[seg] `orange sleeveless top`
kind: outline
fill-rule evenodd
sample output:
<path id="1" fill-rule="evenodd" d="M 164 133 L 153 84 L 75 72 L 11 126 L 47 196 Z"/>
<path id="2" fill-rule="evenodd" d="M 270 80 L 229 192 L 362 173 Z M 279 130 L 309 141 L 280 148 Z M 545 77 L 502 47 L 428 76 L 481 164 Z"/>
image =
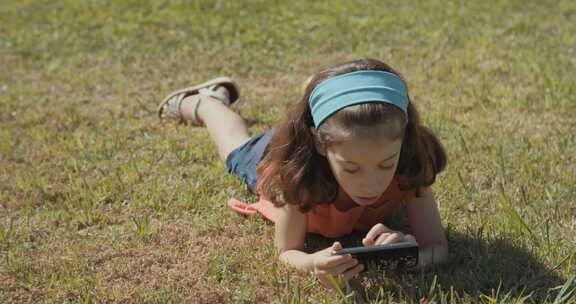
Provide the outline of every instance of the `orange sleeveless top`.
<path id="1" fill-rule="evenodd" d="M 355 230 L 366 231 L 389 216 L 398 208 L 402 201 L 407 201 L 416 196 L 416 191 L 403 191 L 399 189 L 398 178 L 399 177 L 395 176 L 385 192 L 378 201 L 371 205 L 367 206 L 359 206 L 350 198 L 347 195 L 345 200 L 332 203 L 320 204 L 315 205 L 310 211 L 306 213 L 308 222 L 307 227 L 307 232 L 320 234 L 326 237 L 332 238 L 341 237 L 351 233 Z M 250 215 L 258 213 L 274 223 L 276 218 L 275 214 L 276 206 L 261 195 L 260 200 L 256 203 L 248 205 L 232 198 L 228 203 L 228 206 L 240 214 Z"/>

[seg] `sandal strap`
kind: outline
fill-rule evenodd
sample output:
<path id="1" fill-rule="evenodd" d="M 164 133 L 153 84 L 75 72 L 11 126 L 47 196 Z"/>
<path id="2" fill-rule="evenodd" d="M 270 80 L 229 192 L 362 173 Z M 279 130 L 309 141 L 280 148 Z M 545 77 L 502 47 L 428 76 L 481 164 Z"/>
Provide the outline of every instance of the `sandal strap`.
<path id="1" fill-rule="evenodd" d="M 227 105 L 231 104 L 230 103 L 229 97 L 227 96 L 223 93 L 219 91 L 215 91 L 218 86 L 219 85 L 215 85 L 208 87 L 199 89 L 198 93 L 201 95 L 205 96 L 209 96 L 219 100 L 220 101 Z"/>
<path id="2" fill-rule="evenodd" d="M 199 121 L 198 112 L 199 107 L 201 102 L 203 101 L 200 95 L 199 98 L 196 102 L 193 109 L 192 114 L 190 121 L 191 124 L 194 125 L 200 125 Z"/>
<path id="3" fill-rule="evenodd" d="M 158 112 L 159 117 L 162 118 L 163 115 L 167 115 L 173 118 L 178 120 L 181 124 L 184 120 L 181 114 L 181 105 L 184 99 L 185 94 L 177 94 L 166 100 L 159 109 Z"/>
<path id="4" fill-rule="evenodd" d="M 192 113 L 191 122 L 192 124 L 199 125 L 198 110 L 201 102 L 206 102 L 203 97 L 211 97 L 216 99 L 221 102 L 227 106 L 229 106 L 230 102 L 230 98 L 221 92 L 215 90 L 219 85 L 212 85 L 212 86 L 204 88 L 199 89 L 198 92 L 199 98 L 196 103 L 195 107 Z M 184 96 L 184 94 L 181 95 Z"/>
<path id="5" fill-rule="evenodd" d="M 177 115 L 179 122 L 183 122 L 184 120 L 181 113 L 181 106 L 184 99 L 185 94 L 180 94 L 175 98 L 177 98 L 175 102 L 175 106 L 177 110 Z"/>

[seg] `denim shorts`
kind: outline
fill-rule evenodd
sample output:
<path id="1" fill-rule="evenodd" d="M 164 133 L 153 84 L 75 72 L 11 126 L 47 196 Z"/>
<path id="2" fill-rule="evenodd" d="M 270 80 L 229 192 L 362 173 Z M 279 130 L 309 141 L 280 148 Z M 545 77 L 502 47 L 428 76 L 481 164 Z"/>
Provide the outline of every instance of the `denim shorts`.
<path id="1" fill-rule="evenodd" d="M 265 150 L 275 132 L 275 128 L 254 136 L 248 141 L 234 150 L 227 156 L 226 163 L 229 172 L 237 176 L 244 182 L 252 193 L 256 193 L 256 186 L 258 182 L 258 177 L 256 171 L 258 165 L 263 156 Z"/>

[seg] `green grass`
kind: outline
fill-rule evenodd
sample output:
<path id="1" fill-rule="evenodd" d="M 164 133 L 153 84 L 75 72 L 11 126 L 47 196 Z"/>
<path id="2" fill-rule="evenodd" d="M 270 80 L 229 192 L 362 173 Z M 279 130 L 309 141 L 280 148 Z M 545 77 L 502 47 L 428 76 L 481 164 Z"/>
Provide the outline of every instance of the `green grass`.
<path id="1" fill-rule="evenodd" d="M 347 301 L 337 292 L 326 292 L 311 275 L 301 275 L 279 263 L 274 253 L 272 225 L 259 218 L 242 219 L 225 208 L 226 199 L 255 200 L 236 179 L 226 173 L 204 129 L 158 125 L 154 110 L 158 100 L 172 90 L 220 75 L 230 75 L 240 83 L 244 101 L 237 110 L 250 120 L 250 129 L 255 133 L 275 125 L 286 107 L 301 97 L 301 83 L 322 66 L 362 57 L 374 57 L 389 63 L 407 77 L 410 91 L 426 123 L 439 135 L 449 153 L 449 166 L 434 186 L 451 249 L 450 264 L 427 273 L 367 272 L 354 287 L 373 303 L 575 303 L 576 157 L 576 4 L 572 1 L 433 1 L 0 1 L 0 303 L 133 302 L 333 303 Z"/>

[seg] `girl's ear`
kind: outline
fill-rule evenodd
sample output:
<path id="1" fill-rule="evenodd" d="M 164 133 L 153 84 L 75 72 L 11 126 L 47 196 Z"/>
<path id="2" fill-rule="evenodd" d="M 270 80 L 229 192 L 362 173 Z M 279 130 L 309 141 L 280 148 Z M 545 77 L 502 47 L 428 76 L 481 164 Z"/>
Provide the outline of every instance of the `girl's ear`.
<path id="1" fill-rule="evenodd" d="M 312 134 L 313 139 L 315 148 L 318 153 L 323 156 L 326 157 L 326 149 L 325 144 L 324 144 L 320 142 L 318 132 L 316 128 L 312 127 L 310 127 L 310 131 Z"/>

